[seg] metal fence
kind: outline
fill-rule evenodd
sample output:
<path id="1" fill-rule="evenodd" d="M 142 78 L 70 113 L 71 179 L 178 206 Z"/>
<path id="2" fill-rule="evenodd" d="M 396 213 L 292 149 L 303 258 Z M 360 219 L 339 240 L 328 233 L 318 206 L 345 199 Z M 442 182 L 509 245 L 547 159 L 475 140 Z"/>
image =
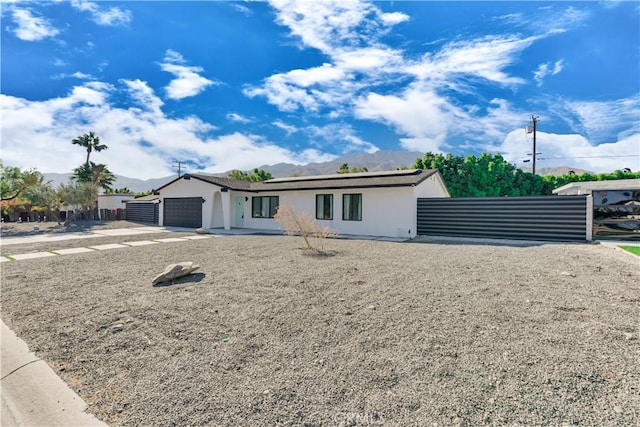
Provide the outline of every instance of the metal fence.
<path id="1" fill-rule="evenodd" d="M 587 216 L 587 196 L 543 196 L 539 197 L 497 197 L 475 198 L 419 198 L 417 205 L 417 234 L 424 235 L 510 239 L 554 241 L 585 241 L 590 239 L 589 226 Z"/>
<path id="2" fill-rule="evenodd" d="M 155 224 L 159 224 L 159 204 L 150 202 L 148 203 L 134 202 L 126 203 L 126 220 L 136 222 L 141 222 Z"/>

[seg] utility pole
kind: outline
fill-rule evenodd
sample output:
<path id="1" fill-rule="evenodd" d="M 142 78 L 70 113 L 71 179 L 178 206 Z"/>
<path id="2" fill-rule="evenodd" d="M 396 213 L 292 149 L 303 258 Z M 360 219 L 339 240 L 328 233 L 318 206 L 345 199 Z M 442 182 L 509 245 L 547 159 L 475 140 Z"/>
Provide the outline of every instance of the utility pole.
<path id="1" fill-rule="evenodd" d="M 184 163 L 184 162 L 176 160 L 173 160 L 172 165 L 173 168 L 177 167 L 178 177 L 182 176 L 181 175 L 181 167 Z"/>
<path id="2" fill-rule="evenodd" d="M 532 154 L 533 152 L 532 163 L 532 172 L 535 176 L 536 172 L 536 154 L 537 156 L 536 147 L 536 135 L 537 123 L 539 119 L 539 117 L 535 116 L 532 115 L 533 129 L 533 149 Z"/>
<path id="3" fill-rule="evenodd" d="M 532 172 L 535 176 L 536 172 L 536 156 L 541 153 L 536 152 L 536 141 L 537 123 L 540 117 L 532 115 L 531 117 L 533 126 L 527 126 L 526 134 L 533 133 L 533 152 L 527 154 L 532 156 Z M 531 160 L 524 160 L 524 162 L 528 162 Z"/>

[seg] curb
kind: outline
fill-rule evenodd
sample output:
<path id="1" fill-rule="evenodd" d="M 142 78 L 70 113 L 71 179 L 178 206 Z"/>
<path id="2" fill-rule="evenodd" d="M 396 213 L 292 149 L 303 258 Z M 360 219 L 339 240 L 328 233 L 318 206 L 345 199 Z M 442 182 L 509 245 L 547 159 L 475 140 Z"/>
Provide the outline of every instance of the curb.
<path id="1" fill-rule="evenodd" d="M 1 401 L 0 426 L 98 426 L 103 427 L 108 425 L 89 414 L 85 412 L 87 405 L 45 362 L 29 350 L 25 342 L 20 338 L 1 320 L 0 350 L 1 356 L 1 374 L 0 387 Z"/>

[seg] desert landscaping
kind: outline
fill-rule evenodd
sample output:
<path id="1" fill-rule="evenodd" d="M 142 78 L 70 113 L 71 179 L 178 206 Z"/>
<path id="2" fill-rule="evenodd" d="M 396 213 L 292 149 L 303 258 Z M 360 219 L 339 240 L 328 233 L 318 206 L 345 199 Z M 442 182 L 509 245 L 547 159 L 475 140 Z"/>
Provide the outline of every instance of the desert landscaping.
<path id="1" fill-rule="evenodd" d="M 88 403 L 88 411 L 112 426 L 139 425 L 282 426 L 413 425 L 637 425 L 640 420 L 640 342 L 639 338 L 640 280 L 637 257 L 599 244 L 530 243 L 434 240 L 402 242 L 332 239 L 323 242 L 323 254 L 308 252 L 296 236 L 228 236 L 2 263 L 1 288 L 2 319 Z M 166 233 L 156 235 L 107 237 L 34 244 L 2 245 L 2 255 L 167 237 Z M 163 286 L 151 286 L 151 279 L 168 265 L 189 260 L 201 266 L 196 273 Z M 3 226 L 2 237 L 34 232 Z M 170 236 L 194 235 L 185 231 Z"/>

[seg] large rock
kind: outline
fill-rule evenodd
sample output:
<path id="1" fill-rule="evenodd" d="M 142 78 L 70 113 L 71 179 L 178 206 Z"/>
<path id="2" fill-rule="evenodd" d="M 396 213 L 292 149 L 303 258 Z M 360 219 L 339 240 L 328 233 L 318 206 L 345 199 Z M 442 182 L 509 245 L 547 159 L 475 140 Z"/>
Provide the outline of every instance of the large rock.
<path id="1" fill-rule="evenodd" d="M 199 269 L 199 265 L 196 265 L 192 262 L 181 262 L 176 264 L 172 264 L 166 267 L 164 271 L 155 277 L 152 281 L 152 286 L 163 282 L 169 282 L 179 278 L 190 274 Z"/>

